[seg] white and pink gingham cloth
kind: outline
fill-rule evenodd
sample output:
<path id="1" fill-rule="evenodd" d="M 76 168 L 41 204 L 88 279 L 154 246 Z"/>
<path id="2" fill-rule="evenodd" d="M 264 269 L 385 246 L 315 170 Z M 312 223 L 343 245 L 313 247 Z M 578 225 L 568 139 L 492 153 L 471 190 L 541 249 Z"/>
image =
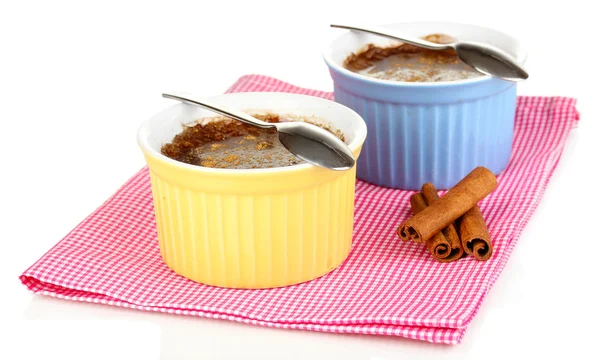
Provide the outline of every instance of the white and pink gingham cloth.
<path id="1" fill-rule="evenodd" d="M 205 286 L 186 279 L 174 273 L 163 263 L 159 252 L 150 183 L 147 168 L 142 169 L 46 254 L 21 275 L 20 280 L 33 292 L 65 299 L 98 303 L 138 309 L 229 320 L 278 328 L 380 335 L 392 335 L 438 343 L 458 344 L 486 295 L 502 270 L 524 227 L 540 201 L 560 157 L 570 130 L 576 126 L 578 115 L 574 99 L 559 97 L 519 97 L 517 107 L 513 156 L 508 167 L 500 176 L 498 189 L 480 203 L 494 243 L 494 253 L 489 261 L 479 262 L 470 257 L 448 264 L 437 263 L 423 245 L 401 242 L 396 235 L 396 227 L 410 215 L 409 197 L 413 192 L 380 187 L 357 181 L 354 238 L 350 256 L 338 269 L 319 279 L 290 287 L 262 290 L 238 290 Z M 249 74 L 239 79 L 227 92 L 268 91 L 300 93 L 332 99 L 331 93 L 299 88 L 273 78 Z"/>

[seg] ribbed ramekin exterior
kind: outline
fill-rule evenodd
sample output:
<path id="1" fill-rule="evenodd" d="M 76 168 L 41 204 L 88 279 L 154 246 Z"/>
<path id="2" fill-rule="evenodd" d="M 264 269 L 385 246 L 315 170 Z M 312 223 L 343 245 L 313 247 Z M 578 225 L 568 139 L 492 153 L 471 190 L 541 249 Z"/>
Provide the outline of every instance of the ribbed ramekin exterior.
<path id="1" fill-rule="evenodd" d="M 447 189 L 451 187 L 477 166 L 485 166 L 498 175 L 507 165 L 511 154 L 516 103 L 516 84 L 492 78 L 477 82 L 414 85 L 403 83 L 380 83 L 341 71 L 329 64 L 334 86 L 334 100 L 352 109 L 365 120 L 369 134 L 364 144 L 357 166 L 357 178 L 381 186 L 417 191 L 425 182 L 431 182 L 439 189 Z"/>
<path id="2" fill-rule="evenodd" d="M 335 86 L 335 101 L 351 108 L 361 115 L 367 124 L 369 134 L 358 162 L 357 177 L 376 185 L 417 191 L 425 182 L 432 182 L 438 189 L 446 189 L 452 186 L 477 166 L 485 166 L 498 175 L 506 166 L 511 153 L 516 95 L 515 86 L 510 87 L 494 95 L 457 103 L 423 104 L 398 103 L 366 98 L 352 93 L 339 86 Z"/>
<path id="3" fill-rule="evenodd" d="M 348 256 L 352 241 L 355 179 L 356 175 L 355 168 L 327 181 L 292 190 L 288 192 L 260 193 L 254 196 L 252 187 L 244 187 L 243 178 L 239 184 L 240 194 L 236 190 L 225 193 L 201 190 L 202 184 L 192 189 L 169 177 L 165 171 L 152 171 L 153 160 L 149 161 L 152 187 L 161 255 L 167 265 L 176 273 L 198 282 L 214 286 L 240 288 L 266 288 L 284 286 L 308 281 L 323 275 L 339 266 Z"/>

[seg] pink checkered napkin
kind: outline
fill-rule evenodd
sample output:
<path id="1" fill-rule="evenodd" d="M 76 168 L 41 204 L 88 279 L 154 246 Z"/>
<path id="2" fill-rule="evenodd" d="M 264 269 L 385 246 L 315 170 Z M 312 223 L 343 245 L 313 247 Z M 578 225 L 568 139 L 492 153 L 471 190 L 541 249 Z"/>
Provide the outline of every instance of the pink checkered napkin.
<path id="1" fill-rule="evenodd" d="M 140 170 L 110 198 L 24 273 L 19 279 L 33 292 L 71 300 L 92 302 L 144 310 L 223 319 L 271 327 L 333 332 L 399 336 L 439 343 L 458 344 L 486 295 L 502 270 L 521 232 L 537 206 L 560 157 L 570 130 L 576 126 L 578 118 L 574 99 L 558 97 L 519 97 L 517 108 L 513 157 L 508 167 L 499 178 L 499 188 L 480 204 L 494 242 L 494 255 L 488 262 L 477 262 L 471 257 L 447 264 L 436 263 L 423 245 L 401 242 L 396 235 L 396 227 L 409 216 L 409 192 L 378 187 L 361 181 L 357 181 L 354 241 L 352 250 L 346 262 L 326 276 L 300 285 L 266 290 L 243 290 L 216 288 L 195 283 L 175 274 L 161 260 L 158 246 L 150 183 L 147 168 Z M 269 77 L 251 75 L 240 78 L 228 92 L 273 91 L 308 94 L 332 99 L 331 93 L 299 88 Z"/>

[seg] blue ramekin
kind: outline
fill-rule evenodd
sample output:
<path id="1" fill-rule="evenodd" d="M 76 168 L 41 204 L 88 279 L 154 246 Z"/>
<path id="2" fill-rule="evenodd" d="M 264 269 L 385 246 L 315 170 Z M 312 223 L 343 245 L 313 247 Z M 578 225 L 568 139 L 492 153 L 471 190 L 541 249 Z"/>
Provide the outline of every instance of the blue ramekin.
<path id="1" fill-rule="evenodd" d="M 368 136 L 357 164 L 357 178 L 381 186 L 417 191 L 425 182 L 431 182 L 439 189 L 447 189 L 451 187 L 477 166 L 485 166 L 498 175 L 506 166 L 511 156 L 516 100 L 516 84 L 488 76 L 458 81 L 427 83 L 411 83 L 374 79 L 349 71 L 343 67 L 344 60 L 352 52 L 356 53 L 367 44 L 390 45 L 395 42 L 384 38 L 357 32 L 348 32 L 334 41 L 324 56 L 334 83 L 334 97 L 336 101 L 356 111 L 367 122 Z M 519 62 L 524 63 L 526 55 L 521 44 L 515 38 L 495 30 L 472 25 L 435 22 L 418 22 L 387 25 L 383 26 L 411 36 L 423 36 L 435 33 L 443 33 L 459 39 L 486 42 L 499 47 L 515 56 Z"/>

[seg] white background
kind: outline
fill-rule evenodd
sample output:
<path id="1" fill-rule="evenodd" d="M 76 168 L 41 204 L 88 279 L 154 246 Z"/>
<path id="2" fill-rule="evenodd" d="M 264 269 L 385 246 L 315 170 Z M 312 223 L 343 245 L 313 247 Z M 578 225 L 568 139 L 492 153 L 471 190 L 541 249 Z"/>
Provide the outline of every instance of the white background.
<path id="1" fill-rule="evenodd" d="M 364 1 L 355 4 L 349 1 L 195 1 L 183 2 L 121 1 L 73 2 L 59 1 L 0 1 L 0 258 L 0 358 L 116 358 L 131 359 L 184 358 L 358 359 L 435 358 L 514 358 L 555 355 L 584 358 L 600 358 L 596 344 L 599 336 L 598 260 L 599 250 L 597 178 L 599 161 L 598 24 L 597 13 L 583 1 L 544 2 L 536 5 L 533 1 Z M 208 96 L 221 93 L 240 76 L 251 72 L 271 75 L 301 86 L 329 90 L 333 88 L 320 51 L 343 30 L 329 29 L 329 22 L 377 24 L 419 20 L 442 20 L 479 24 L 510 32 L 528 44 L 530 80 L 519 85 L 520 95 L 564 95 L 578 98 L 581 121 L 570 142 L 543 201 L 522 236 L 505 269 L 470 326 L 461 346 L 446 346 L 395 338 L 343 335 L 269 329 L 228 322 L 142 312 L 33 296 L 17 281 L 20 274 L 145 164 L 134 138 L 139 123 L 172 102 L 159 97 L 164 90 L 182 90 Z"/>

